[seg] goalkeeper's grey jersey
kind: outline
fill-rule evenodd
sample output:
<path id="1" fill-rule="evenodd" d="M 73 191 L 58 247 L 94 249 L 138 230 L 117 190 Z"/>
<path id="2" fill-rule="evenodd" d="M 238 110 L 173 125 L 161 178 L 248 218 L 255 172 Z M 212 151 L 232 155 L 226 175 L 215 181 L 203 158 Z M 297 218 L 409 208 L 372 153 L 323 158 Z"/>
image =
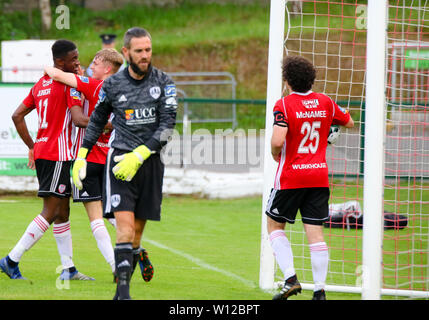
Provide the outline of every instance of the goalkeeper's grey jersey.
<path id="1" fill-rule="evenodd" d="M 109 145 L 114 148 L 126 151 L 130 151 L 143 144 L 153 151 L 159 152 L 167 142 L 175 125 L 177 104 L 175 85 L 168 75 L 154 67 L 150 66 L 148 72 L 142 80 L 136 80 L 129 75 L 128 67 L 105 80 L 99 94 L 99 99 L 94 111 L 91 115 L 82 146 L 89 149 L 95 144 L 109 118 L 111 112 L 113 115 L 112 123 L 113 129 Z"/>

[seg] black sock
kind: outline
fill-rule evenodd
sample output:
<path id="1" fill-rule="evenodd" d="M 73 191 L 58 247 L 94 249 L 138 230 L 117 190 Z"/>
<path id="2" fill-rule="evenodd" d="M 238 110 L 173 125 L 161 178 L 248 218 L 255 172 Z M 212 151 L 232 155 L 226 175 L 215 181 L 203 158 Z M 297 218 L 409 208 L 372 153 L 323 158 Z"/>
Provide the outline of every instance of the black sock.
<path id="1" fill-rule="evenodd" d="M 7 262 L 10 267 L 12 267 L 12 268 L 17 266 L 18 264 L 18 262 L 16 262 L 12 260 L 11 260 L 9 256 L 7 256 L 6 259 Z"/>
<path id="2" fill-rule="evenodd" d="M 131 275 L 133 259 L 132 243 L 118 243 L 114 249 L 115 259 L 115 263 L 116 271 L 118 279 L 117 288 L 119 299 L 131 299 L 129 292 L 129 287 Z"/>
<path id="3" fill-rule="evenodd" d="M 76 272 L 76 270 L 75 266 L 68 268 L 68 272 L 71 273 Z"/>
<path id="4" fill-rule="evenodd" d="M 135 270 L 137 264 L 140 258 L 140 254 L 141 248 L 139 247 L 135 248 L 133 248 L 133 260 L 132 271 L 131 276 L 132 276 Z"/>

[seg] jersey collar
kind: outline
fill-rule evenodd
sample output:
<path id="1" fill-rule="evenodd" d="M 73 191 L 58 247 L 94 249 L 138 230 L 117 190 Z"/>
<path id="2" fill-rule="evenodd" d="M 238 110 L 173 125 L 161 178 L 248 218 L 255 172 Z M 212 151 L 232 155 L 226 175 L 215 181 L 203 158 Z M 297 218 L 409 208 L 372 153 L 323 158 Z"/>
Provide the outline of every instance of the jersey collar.
<path id="1" fill-rule="evenodd" d="M 298 92 L 291 92 L 291 94 L 295 94 L 303 96 L 306 96 L 314 92 L 311 90 L 308 91 L 304 93 Z"/>

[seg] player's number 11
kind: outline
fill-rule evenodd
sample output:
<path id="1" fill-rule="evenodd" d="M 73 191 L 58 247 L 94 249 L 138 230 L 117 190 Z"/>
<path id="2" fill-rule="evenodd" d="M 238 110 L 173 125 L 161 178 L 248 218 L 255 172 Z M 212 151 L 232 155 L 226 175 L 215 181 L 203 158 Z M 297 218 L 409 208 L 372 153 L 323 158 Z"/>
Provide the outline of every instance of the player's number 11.
<path id="1" fill-rule="evenodd" d="M 38 114 L 39 126 L 40 129 L 46 129 L 48 125 L 47 121 L 46 123 L 46 118 L 48 103 L 48 98 L 44 99 L 39 101 L 39 110 Z"/>

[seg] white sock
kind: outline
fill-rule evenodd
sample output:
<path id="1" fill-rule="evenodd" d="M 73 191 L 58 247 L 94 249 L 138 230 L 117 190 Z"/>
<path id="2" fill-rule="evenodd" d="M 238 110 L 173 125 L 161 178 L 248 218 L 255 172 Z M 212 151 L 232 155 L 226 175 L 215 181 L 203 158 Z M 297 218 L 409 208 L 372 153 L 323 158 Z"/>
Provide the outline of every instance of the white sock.
<path id="1" fill-rule="evenodd" d="M 273 250 L 278 264 L 286 279 L 296 274 L 294 267 L 293 255 L 290 243 L 287 238 L 283 230 L 277 230 L 270 233 L 270 238 L 271 246 Z"/>
<path id="2" fill-rule="evenodd" d="M 96 240 L 99 249 L 102 254 L 111 267 L 113 273 L 115 269 L 114 251 L 111 243 L 111 239 L 109 234 L 104 223 L 103 219 L 96 219 L 90 223 L 91 229 Z"/>
<path id="3" fill-rule="evenodd" d="M 19 262 L 24 252 L 30 249 L 43 235 L 48 229 L 50 225 L 40 214 L 33 219 L 33 220 L 28 226 L 25 232 L 21 238 L 16 245 L 9 254 L 10 259 L 15 262 Z"/>
<path id="4" fill-rule="evenodd" d="M 314 243 L 309 245 L 310 251 L 312 268 L 314 285 L 314 292 L 325 288 L 325 284 L 327 275 L 328 267 L 329 255 L 328 248 L 325 242 Z"/>
<path id="5" fill-rule="evenodd" d="M 64 269 L 70 268 L 74 266 L 72 259 L 73 254 L 72 243 L 72 237 L 70 229 L 70 221 L 59 224 L 53 224 L 53 232 L 57 245 L 58 251 L 60 255 L 62 264 Z"/>

